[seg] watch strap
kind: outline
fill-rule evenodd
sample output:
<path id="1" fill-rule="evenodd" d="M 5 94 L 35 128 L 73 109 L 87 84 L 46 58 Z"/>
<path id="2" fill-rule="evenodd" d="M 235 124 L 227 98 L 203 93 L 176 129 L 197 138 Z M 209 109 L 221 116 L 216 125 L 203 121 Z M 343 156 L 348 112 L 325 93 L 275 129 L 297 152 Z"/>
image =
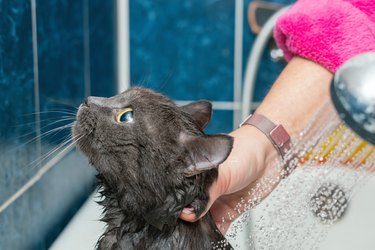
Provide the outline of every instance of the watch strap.
<path id="1" fill-rule="evenodd" d="M 258 129 L 268 137 L 273 145 L 277 150 L 283 158 L 285 154 L 290 148 L 290 136 L 286 130 L 281 124 L 277 125 L 275 124 L 266 117 L 260 114 L 254 113 L 246 118 L 240 125 L 240 127 L 244 125 L 252 125 Z"/>

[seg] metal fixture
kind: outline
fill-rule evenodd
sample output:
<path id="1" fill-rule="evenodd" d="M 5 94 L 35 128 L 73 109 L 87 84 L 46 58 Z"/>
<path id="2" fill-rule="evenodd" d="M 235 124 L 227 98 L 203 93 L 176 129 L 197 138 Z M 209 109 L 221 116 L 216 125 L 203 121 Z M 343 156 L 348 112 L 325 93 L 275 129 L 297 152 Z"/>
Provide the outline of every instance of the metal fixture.
<path id="1" fill-rule="evenodd" d="M 375 145 L 375 52 L 370 52 L 359 55 L 352 58 L 342 65 L 336 72 L 331 84 L 331 96 L 333 103 L 341 118 L 352 130 L 365 140 Z"/>
<path id="2" fill-rule="evenodd" d="M 319 187 L 319 188 L 311 198 L 310 201 L 310 207 L 313 212 L 322 222 L 327 223 L 331 223 L 336 221 L 341 218 L 344 213 L 348 203 L 345 193 L 342 188 L 335 184 L 331 183 L 325 183 Z"/>

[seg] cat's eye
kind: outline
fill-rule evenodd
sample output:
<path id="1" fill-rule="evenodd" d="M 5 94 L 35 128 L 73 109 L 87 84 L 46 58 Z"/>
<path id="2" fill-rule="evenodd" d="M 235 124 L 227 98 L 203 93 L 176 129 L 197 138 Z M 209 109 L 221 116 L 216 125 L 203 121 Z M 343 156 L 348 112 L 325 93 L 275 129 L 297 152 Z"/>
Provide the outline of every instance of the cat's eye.
<path id="1" fill-rule="evenodd" d="M 116 116 L 116 121 L 119 123 L 128 123 L 133 121 L 134 119 L 133 115 L 134 117 L 133 109 L 129 107 L 124 109 Z"/>

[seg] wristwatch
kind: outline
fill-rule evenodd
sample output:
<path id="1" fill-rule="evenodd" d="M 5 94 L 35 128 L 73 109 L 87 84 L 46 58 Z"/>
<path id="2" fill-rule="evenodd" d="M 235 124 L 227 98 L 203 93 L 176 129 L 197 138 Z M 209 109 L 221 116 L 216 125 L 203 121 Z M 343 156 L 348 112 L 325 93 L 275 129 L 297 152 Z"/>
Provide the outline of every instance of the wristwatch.
<path id="1" fill-rule="evenodd" d="M 290 148 L 291 143 L 290 136 L 286 130 L 281 124 L 277 125 L 275 124 L 266 117 L 261 114 L 253 113 L 246 118 L 240 125 L 240 127 L 244 125 L 252 125 L 258 129 L 267 136 L 279 153 L 282 158 L 283 158 L 285 154 Z"/>

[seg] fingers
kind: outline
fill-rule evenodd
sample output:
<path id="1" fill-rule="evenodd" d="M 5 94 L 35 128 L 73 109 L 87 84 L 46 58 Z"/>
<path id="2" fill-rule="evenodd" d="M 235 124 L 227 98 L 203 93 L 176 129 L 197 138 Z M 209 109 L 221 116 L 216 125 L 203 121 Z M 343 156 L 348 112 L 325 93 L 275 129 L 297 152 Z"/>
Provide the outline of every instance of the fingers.
<path id="1" fill-rule="evenodd" d="M 190 208 L 184 208 L 181 213 L 179 217 L 181 219 L 188 222 L 194 222 L 198 219 L 196 215 L 192 209 Z"/>
<path id="2" fill-rule="evenodd" d="M 210 187 L 208 191 L 209 193 L 209 197 L 210 197 L 205 210 L 198 218 L 193 208 L 192 207 L 188 207 L 184 208 L 180 214 L 179 218 L 185 221 L 190 222 L 194 222 L 200 219 L 201 218 L 208 212 L 212 205 L 217 199 L 219 197 L 223 194 L 224 190 L 222 187 L 223 185 L 220 180 L 222 180 L 220 178 L 214 182 Z M 220 171 L 220 166 L 219 169 L 219 175 L 221 174 Z"/>
<path id="3" fill-rule="evenodd" d="M 210 198 L 206 208 L 204 212 L 198 217 L 197 216 L 193 208 L 189 207 L 184 208 L 180 214 L 179 218 L 187 222 L 194 222 L 198 220 L 204 216 L 209 210 L 211 207 L 213 203 L 218 197 L 218 195 L 213 195 L 211 196 L 211 193 L 215 191 L 210 191 L 209 190 L 210 196 L 211 198 Z M 210 189 L 212 190 L 212 188 Z"/>

